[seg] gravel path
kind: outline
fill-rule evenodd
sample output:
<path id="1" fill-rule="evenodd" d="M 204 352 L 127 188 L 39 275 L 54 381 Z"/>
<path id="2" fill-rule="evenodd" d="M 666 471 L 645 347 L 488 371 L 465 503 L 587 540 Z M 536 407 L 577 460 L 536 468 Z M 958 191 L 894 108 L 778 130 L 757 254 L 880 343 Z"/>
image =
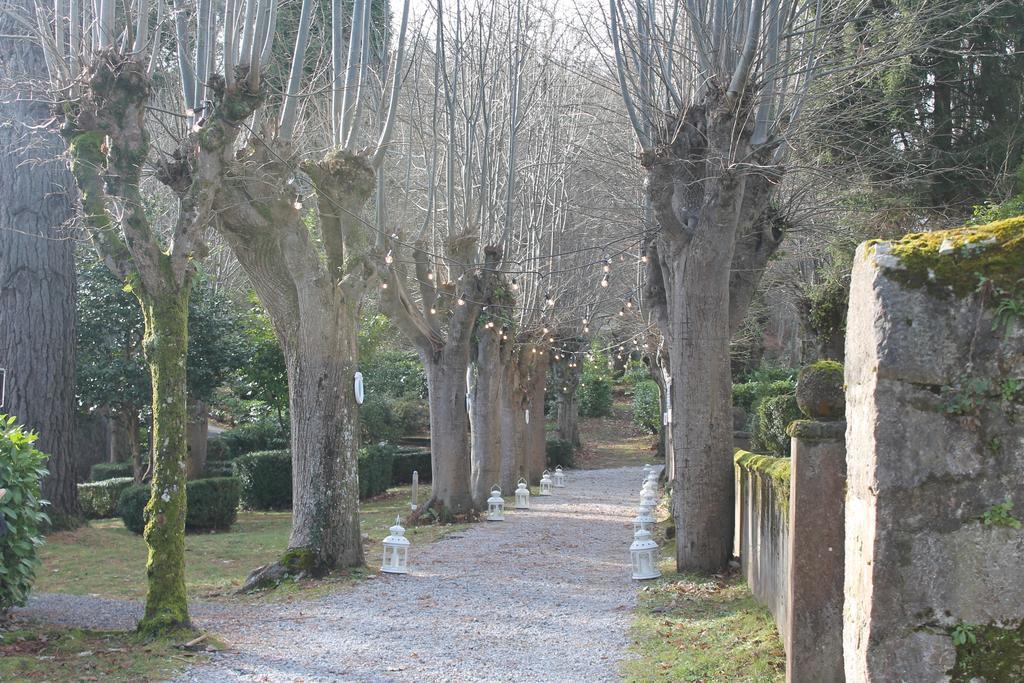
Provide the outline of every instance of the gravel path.
<path id="1" fill-rule="evenodd" d="M 185 672 L 180 681 L 588 681 L 619 681 L 618 665 L 625 654 L 637 587 L 629 579 L 628 547 L 632 539 L 631 519 L 642 479 L 640 467 L 568 472 L 568 487 L 549 497 L 533 497 L 531 511 L 507 511 L 505 523 L 478 523 L 465 532 L 410 550 L 411 573 L 407 576 L 384 575 L 323 598 L 284 605 L 269 604 L 256 609 L 227 604 L 194 604 L 193 620 L 227 642 L 231 650 L 216 654 L 211 663 Z M 98 617 L 124 624 L 124 604 L 85 598 L 96 607 Z M 28 612 L 61 611 L 59 596 L 42 596 L 31 603 Z M 65 616 L 77 606 L 64 604 Z"/>

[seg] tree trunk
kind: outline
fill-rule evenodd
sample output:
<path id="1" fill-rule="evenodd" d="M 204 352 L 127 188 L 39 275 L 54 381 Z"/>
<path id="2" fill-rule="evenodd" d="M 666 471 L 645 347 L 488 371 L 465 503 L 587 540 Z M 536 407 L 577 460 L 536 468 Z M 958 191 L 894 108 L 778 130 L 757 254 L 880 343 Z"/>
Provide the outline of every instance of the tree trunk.
<path id="1" fill-rule="evenodd" d="M 340 304 L 337 310 L 322 313 L 330 325 L 321 329 L 312 317 L 306 320 L 296 342 L 285 349 L 288 366 L 293 474 L 293 526 L 283 563 L 290 572 L 305 572 L 320 575 L 338 567 L 360 566 L 365 563 L 360 531 L 357 451 L 359 447 L 358 407 L 355 401 L 353 379 L 356 368 L 358 324 L 354 305 L 345 307 Z"/>
<path id="2" fill-rule="evenodd" d="M 674 401 L 672 407 L 672 433 L 675 468 L 673 487 L 677 536 L 677 565 L 681 571 L 716 572 L 727 563 L 732 551 L 734 478 L 732 451 L 731 377 L 729 361 L 729 313 L 728 299 L 729 253 L 705 251 L 694 245 L 676 269 L 676 281 L 672 294 L 670 366 L 673 370 L 673 388 L 678 387 L 683 395 L 701 397 L 693 401 Z"/>
<path id="3" fill-rule="evenodd" d="M 672 442 L 672 421 L 664 419 L 671 409 L 670 390 L 671 392 L 670 375 L 667 365 L 668 359 L 664 354 L 659 351 L 649 355 L 649 371 L 652 378 L 658 385 L 660 402 L 659 454 L 663 457 L 665 465 L 665 477 L 667 481 L 672 481 L 674 477 L 674 462 Z"/>
<path id="4" fill-rule="evenodd" d="M 427 375 L 429 398 L 432 465 L 432 498 L 428 507 L 442 506 L 444 514 L 461 514 L 473 510 L 473 498 L 471 490 L 471 458 L 469 434 L 469 419 L 466 403 L 466 380 L 469 363 L 469 347 L 460 345 L 447 345 L 440 351 L 421 354 Z"/>
<path id="5" fill-rule="evenodd" d="M 519 370 L 520 355 L 526 353 L 525 349 L 514 350 L 510 345 L 503 359 L 501 370 L 502 374 L 502 399 L 499 407 L 500 413 L 500 485 L 504 495 L 511 495 L 519 479 L 527 476 L 524 457 L 527 431 L 525 415 L 529 405 L 525 388 Z"/>
<path id="6" fill-rule="evenodd" d="M 549 357 L 547 352 L 538 350 L 536 357 L 528 367 L 528 372 L 525 384 L 530 414 L 530 419 L 527 429 L 526 469 L 530 483 L 538 483 L 546 466 L 546 431 L 545 402 L 546 380 Z"/>
<path id="7" fill-rule="evenodd" d="M 472 478 L 471 483 L 474 505 L 479 509 L 486 509 L 486 502 L 492 486 L 501 484 L 501 425 L 502 413 L 501 406 L 503 389 L 502 384 L 503 375 L 501 363 L 502 350 L 499 335 L 478 330 L 475 365 L 475 379 L 471 400 L 471 442 Z"/>
<path id="8" fill-rule="evenodd" d="M 288 548 L 280 561 L 254 571 L 247 580 L 243 590 L 261 587 L 285 573 L 322 574 L 336 568 L 364 564 L 358 509 L 358 466 L 359 428 L 353 381 L 356 369 L 359 295 L 323 269 L 309 234 L 283 185 L 276 185 L 276 176 L 240 175 L 229 181 L 220 203 L 221 230 L 267 312 L 285 356 L 288 375 L 293 477 L 293 519 Z M 344 205 L 351 216 L 359 216 L 365 199 L 339 197 L 334 200 Z M 319 179 L 323 191 L 335 182 L 329 176 Z M 258 204 L 251 197 L 262 197 Z"/>
<path id="9" fill-rule="evenodd" d="M 59 138 L 29 128 L 42 126 L 52 115 L 46 102 L 48 93 L 32 90 L 30 83 L 47 80 L 47 71 L 41 47 L 33 40 L 16 37 L 25 34 L 24 27 L 13 19 L 13 10 L 33 17 L 35 5 L 27 0 L 17 0 L 0 15 L 0 73 L 14 81 L 0 99 L 0 270 L 0 367 L 6 368 L 6 399 L 0 409 L 39 433 L 38 448 L 49 456 L 47 463 L 49 474 L 42 481 L 42 496 L 51 503 L 47 510 L 54 529 L 72 528 L 81 522 L 73 454 L 75 334 L 73 239 L 63 230 L 71 215 L 71 177 L 59 158 L 64 148 Z"/>
<path id="10" fill-rule="evenodd" d="M 206 467 L 209 417 L 207 404 L 203 401 L 190 401 L 188 408 L 188 420 L 187 447 L 188 455 L 186 476 L 190 480 L 201 478 Z"/>
<path id="11" fill-rule="evenodd" d="M 149 633 L 165 632 L 190 626 L 185 584 L 184 532 L 186 513 L 186 482 L 185 473 L 187 454 L 185 435 L 187 420 L 186 371 L 188 303 L 190 287 L 187 283 L 176 291 L 161 292 L 157 297 L 142 291 L 138 294 L 145 320 L 144 349 L 152 380 L 152 400 L 154 464 L 150 499 L 146 507 L 145 539 L 149 549 L 147 568 L 148 586 L 144 616 L 138 630 Z"/>

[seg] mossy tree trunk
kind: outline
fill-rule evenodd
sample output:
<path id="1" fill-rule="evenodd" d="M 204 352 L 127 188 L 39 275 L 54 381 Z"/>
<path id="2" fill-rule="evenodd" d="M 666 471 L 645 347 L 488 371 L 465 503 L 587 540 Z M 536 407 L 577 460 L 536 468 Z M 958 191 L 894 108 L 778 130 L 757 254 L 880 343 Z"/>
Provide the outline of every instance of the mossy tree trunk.
<path id="1" fill-rule="evenodd" d="M 527 478 L 524 445 L 527 439 L 527 425 L 525 416 L 529 406 L 528 396 L 519 365 L 524 355 L 529 353 L 529 348 L 521 346 L 517 348 L 513 343 L 504 354 L 501 371 L 503 378 L 503 393 L 500 408 L 500 484 L 503 492 L 507 495 L 511 495 L 515 488 L 519 478 Z"/>
<path id="2" fill-rule="evenodd" d="M 471 477 L 470 425 L 466 402 L 467 390 L 466 376 L 469 365 L 469 345 L 460 345 L 455 347 L 446 347 L 437 352 L 421 353 L 428 381 L 432 466 L 431 499 L 429 507 L 442 507 L 444 514 L 462 514 L 474 509 L 474 504 L 470 483 Z"/>
<path id="3" fill-rule="evenodd" d="M 553 389 L 556 393 L 556 438 L 571 444 L 574 449 L 581 446 L 578 423 L 579 419 L 579 408 L 578 391 L 582 370 L 582 359 L 580 353 L 584 343 L 580 340 L 568 339 L 561 343 L 561 351 L 551 362 Z"/>
<path id="4" fill-rule="evenodd" d="M 546 466 L 546 429 L 545 400 L 547 372 L 550 356 L 547 350 L 539 348 L 528 368 L 524 384 L 526 389 L 530 418 L 526 429 L 525 456 L 527 474 L 531 483 L 538 483 Z"/>
<path id="5" fill-rule="evenodd" d="M 139 627 L 142 632 L 157 633 L 190 626 L 186 597 L 184 539 L 186 508 L 187 416 L 186 373 L 188 302 L 191 287 L 185 286 L 175 290 L 163 291 L 154 296 L 144 291 L 136 292 L 144 314 L 145 328 L 143 346 L 152 381 L 152 400 L 154 465 L 151 482 L 151 496 L 146 508 L 146 524 L 144 535 L 148 548 L 147 573 L 147 593 L 144 617 Z"/>

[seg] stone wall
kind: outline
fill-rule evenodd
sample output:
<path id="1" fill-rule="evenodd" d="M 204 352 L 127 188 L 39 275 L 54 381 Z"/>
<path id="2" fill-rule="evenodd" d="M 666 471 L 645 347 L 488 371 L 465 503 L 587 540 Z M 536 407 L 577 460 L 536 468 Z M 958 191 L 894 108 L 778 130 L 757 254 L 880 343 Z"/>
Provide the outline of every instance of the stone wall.
<path id="1" fill-rule="evenodd" d="M 742 570 L 754 597 L 771 611 L 780 634 L 785 638 L 788 630 L 789 606 L 787 579 L 789 568 L 789 498 L 790 458 L 779 458 L 738 450 L 735 455 L 736 469 L 736 518 L 735 551 L 740 557 Z"/>
<path id="2" fill-rule="evenodd" d="M 908 236 L 897 242 L 867 243 L 859 247 L 852 276 L 846 351 L 848 484 L 846 502 L 844 644 L 845 673 L 848 681 L 1024 680 L 1024 534 L 1018 521 L 1024 514 L 1024 326 L 1017 313 L 1024 303 L 1024 220 L 1011 220 L 976 228 Z"/>

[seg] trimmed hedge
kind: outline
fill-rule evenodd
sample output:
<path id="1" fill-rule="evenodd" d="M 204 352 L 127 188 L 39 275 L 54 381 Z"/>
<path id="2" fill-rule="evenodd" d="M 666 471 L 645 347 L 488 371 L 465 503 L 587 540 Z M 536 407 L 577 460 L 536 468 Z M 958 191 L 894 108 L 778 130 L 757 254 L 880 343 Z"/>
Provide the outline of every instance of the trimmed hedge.
<path id="1" fill-rule="evenodd" d="M 633 398 L 633 423 L 653 434 L 658 434 L 662 421 L 660 388 L 655 381 L 649 379 L 635 383 Z"/>
<path id="2" fill-rule="evenodd" d="M 396 449 L 393 445 L 382 443 L 360 449 L 358 456 L 359 484 L 359 493 L 360 499 L 367 499 L 384 492 L 391 486 L 393 479 L 393 466 Z"/>
<path id="3" fill-rule="evenodd" d="M 431 482 L 432 469 L 431 453 L 429 449 L 416 448 L 414 449 L 397 449 L 394 455 L 392 467 L 392 485 L 407 484 L 412 483 L 412 471 L 418 471 L 420 482 Z"/>
<path id="4" fill-rule="evenodd" d="M 238 479 L 231 477 L 201 479 L 187 482 L 186 489 L 187 502 L 186 531 L 227 530 L 236 520 L 240 489 Z M 145 527 L 145 509 L 150 497 L 150 487 L 146 485 L 132 485 L 123 490 L 118 501 L 117 510 L 126 528 L 137 534 L 142 534 Z"/>
<path id="5" fill-rule="evenodd" d="M 798 406 L 795 394 L 785 394 L 764 398 L 759 402 L 753 421 L 752 442 L 754 450 L 774 455 L 778 457 L 788 457 L 790 453 L 790 438 L 787 432 L 787 428 L 792 421 L 801 419 L 802 414 Z"/>
<path id="6" fill-rule="evenodd" d="M 80 504 L 84 515 L 86 519 L 103 519 L 117 516 L 117 509 L 118 501 L 122 491 L 134 483 L 134 479 L 130 476 L 113 478 L 102 481 L 83 483 L 77 485 Z"/>
<path id="7" fill-rule="evenodd" d="M 565 468 L 574 467 L 575 463 L 575 452 L 572 443 L 566 440 L 554 439 L 550 439 L 546 441 L 546 457 L 547 467 L 552 468 L 560 465 Z"/>
<path id="8" fill-rule="evenodd" d="M 240 484 L 240 496 L 243 507 L 253 510 L 277 510 L 290 508 L 292 503 L 292 462 L 289 450 L 273 450 L 249 453 L 241 456 L 234 460 L 234 473 Z"/>
<path id="9" fill-rule="evenodd" d="M 207 461 L 203 473 L 203 478 L 229 477 L 234 475 L 233 465 L 231 461 L 221 460 Z"/>
<path id="10" fill-rule="evenodd" d="M 115 478 L 134 477 L 132 463 L 128 462 L 116 462 L 114 463 L 98 463 L 93 465 L 90 469 L 89 481 L 94 482 L 104 481 Z"/>
<path id="11" fill-rule="evenodd" d="M 270 420 L 266 420 L 256 423 L 243 425 L 230 429 L 208 439 L 207 458 L 211 460 L 231 460 L 248 453 L 289 448 L 289 436 L 286 429 L 282 429 L 276 421 Z"/>
<path id="12" fill-rule="evenodd" d="M 240 484 L 238 479 L 233 477 L 216 477 L 191 481 L 186 484 L 187 502 L 186 529 L 194 531 L 217 530 L 228 530 L 236 520 L 240 497 Z"/>

